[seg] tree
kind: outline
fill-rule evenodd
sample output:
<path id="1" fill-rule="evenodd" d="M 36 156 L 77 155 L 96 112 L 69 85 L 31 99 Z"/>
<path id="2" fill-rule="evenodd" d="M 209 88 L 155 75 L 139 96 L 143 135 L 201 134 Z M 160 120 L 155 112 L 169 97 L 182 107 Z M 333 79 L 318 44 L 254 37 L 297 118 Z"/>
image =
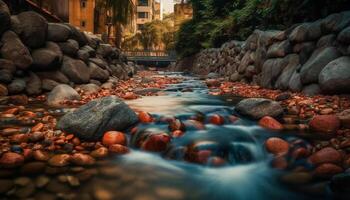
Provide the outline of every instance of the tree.
<path id="1" fill-rule="evenodd" d="M 105 16 L 108 28 L 107 32 L 108 38 L 110 37 L 112 25 L 114 25 L 115 31 L 115 45 L 117 48 L 121 48 L 122 37 L 123 33 L 123 26 L 127 25 L 129 21 L 133 18 L 134 7 L 131 1 L 132 0 L 97 0 L 96 3 L 96 10 L 101 10 L 101 11 Z"/>

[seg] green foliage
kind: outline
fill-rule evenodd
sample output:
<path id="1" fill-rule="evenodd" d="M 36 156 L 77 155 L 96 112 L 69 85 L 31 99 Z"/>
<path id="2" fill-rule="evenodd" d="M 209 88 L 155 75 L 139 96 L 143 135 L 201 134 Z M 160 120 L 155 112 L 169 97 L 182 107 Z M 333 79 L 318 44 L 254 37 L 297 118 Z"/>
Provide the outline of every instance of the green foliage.
<path id="1" fill-rule="evenodd" d="M 327 16 L 332 13 L 350 9 L 350 5 L 349 0 L 191 0 L 194 13 L 193 19 L 183 24 L 178 33 L 177 33 L 175 46 L 179 56 L 188 56 L 196 53 L 205 48 L 218 47 L 228 41 L 233 39 L 240 40 L 244 40 L 256 29 L 266 30 L 267 29 L 285 29 L 296 23 L 316 20 Z"/>

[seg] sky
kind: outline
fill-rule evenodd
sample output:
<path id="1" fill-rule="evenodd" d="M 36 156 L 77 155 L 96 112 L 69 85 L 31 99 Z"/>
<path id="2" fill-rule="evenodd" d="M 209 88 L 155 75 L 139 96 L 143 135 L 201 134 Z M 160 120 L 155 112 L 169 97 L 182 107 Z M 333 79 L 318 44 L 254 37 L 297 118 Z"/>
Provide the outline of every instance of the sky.
<path id="1" fill-rule="evenodd" d="M 173 0 L 161 0 L 162 1 L 163 5 L 163 8 L 165 13 L 169 13 L 173 12 L 174 8 L 174 5 Z M 161 1 L 159 0 L 157 0 L 159 1 Z"/>

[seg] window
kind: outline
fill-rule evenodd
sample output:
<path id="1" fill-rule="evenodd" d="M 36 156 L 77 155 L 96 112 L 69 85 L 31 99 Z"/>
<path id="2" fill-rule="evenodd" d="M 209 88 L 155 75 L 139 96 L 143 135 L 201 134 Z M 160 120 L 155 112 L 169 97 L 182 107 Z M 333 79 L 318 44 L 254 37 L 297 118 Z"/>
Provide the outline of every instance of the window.
<path id="1" fill-rule="evenodd" d="M 148 0 L 138 0 L 138 6 L 148 6 Z"/>
<path id="2" fill-rule="evenodd" d="M 146 12 L 138 12 L 138 18 L 147 19 L 148 19 L 148 14 L 150 13 Z"/>
<path id="3" fill-rule="evenodd" d="M 81 8 L 86 8 L 87 2 L 87 0 L 81 0 Z"/>
<path id="4" fill-rule="evenodd" d="M 86 21 L 84 20 L 82 21 L 81 22 L 81 27 L 85 27 L 86 25 Z"/>

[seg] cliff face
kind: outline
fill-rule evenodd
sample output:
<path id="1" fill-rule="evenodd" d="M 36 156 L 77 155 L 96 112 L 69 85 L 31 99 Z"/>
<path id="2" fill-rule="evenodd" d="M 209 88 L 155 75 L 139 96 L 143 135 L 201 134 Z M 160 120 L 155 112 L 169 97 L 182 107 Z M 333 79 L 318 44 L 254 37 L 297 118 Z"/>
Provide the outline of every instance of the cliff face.
<path id="1" fill-rule="evenodd" d="M 198 74 L 205 75 L 212 72 L 217 73 L 231 81 L 237 81 L 250 83 L 259 85 L 265 88 L 287 90 L 298 92 L 303 92 L 310 95 L 322 93 L 329 94 L 339 94 L 350 93 L 350 11 L 333 14 L 324 19 L 308 23 L 297 24 L 284 31 L 279 31 L 273 30 L 263 31 L 257 30 L 244 41 L 231 41 L 225 44 L 220 48 L 206 49 L 193 56 L 193 66 L 183 66 L 183 61 L 179 61 L 173 70 L 180 70 L 184 69 Z"/>

